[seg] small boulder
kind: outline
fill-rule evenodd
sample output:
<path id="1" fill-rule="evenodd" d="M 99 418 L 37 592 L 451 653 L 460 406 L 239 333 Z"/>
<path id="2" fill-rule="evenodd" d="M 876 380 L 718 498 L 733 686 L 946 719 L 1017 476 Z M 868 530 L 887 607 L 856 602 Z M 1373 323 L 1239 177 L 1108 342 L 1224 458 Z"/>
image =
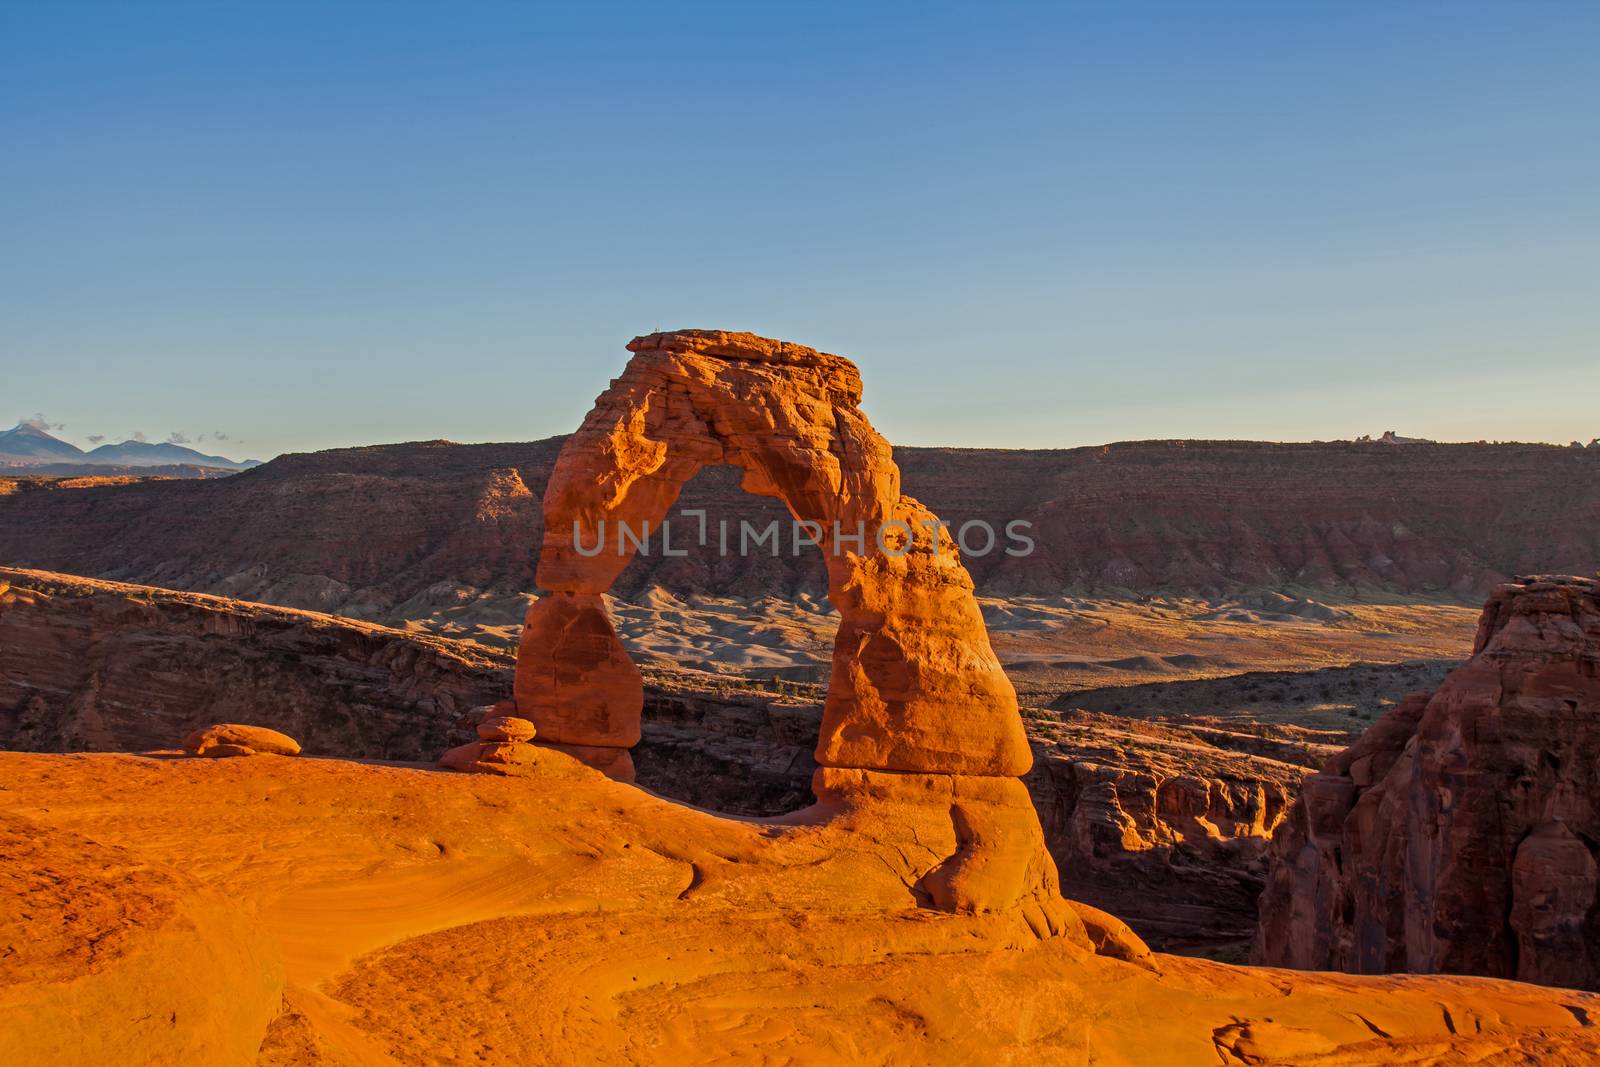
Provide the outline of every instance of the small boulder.
<path id="1" fill-rule="evenodd" d="M 438 761 L 440 766 L 461 772 L 505 776 L 522 776 L 531 774 L 538 770 L 541 750 L 532 744 L 498 741 L 480 741 L 466 744 L 447 751 Z"/>
<path id="2" fill-rule="evenodd" d="M 298 755 L 302 748 L 296 740 L 280 732 L 263 727 L 238 724 L 216 724 L 193 732 L 182 741 L 182 749 L 190 754 L 217 758 L 259 754 Z"/>
<path id="3" fill-rule="evenodd" d="M 478 737 L 484 741 L 499 742 L 529 742 L 536 736 L 536 727 L 532 721 L 518 717 L 506 715 L 496 715 L 479 723 L 476 729 Z"/>
<path id="4" fill-rule="evenodd" d="M 1068 900 L 1067 904 L 1075 911 L 1083 922 L 1087 933 L 1097 955 L 1113 958 L 1155 970 L 1151 951 L 1144 941 L 1120 919 L 1100 909 L 1076 900 Z"/>

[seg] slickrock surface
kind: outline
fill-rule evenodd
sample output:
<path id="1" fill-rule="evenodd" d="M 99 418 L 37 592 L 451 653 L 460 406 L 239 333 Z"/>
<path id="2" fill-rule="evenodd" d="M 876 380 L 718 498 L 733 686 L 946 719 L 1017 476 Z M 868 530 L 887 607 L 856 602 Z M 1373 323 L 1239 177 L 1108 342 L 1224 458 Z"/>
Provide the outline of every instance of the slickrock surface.
<path id="1" fill-rule="evenodd" d="M 1304 793 L 1274 840 L 1271 878 L 1262 902 L 1256 957 L 1274 964 L 1365 973 L 1416 971 L 1488 975 L 1580 988 L 1600 988 L 1600 910 L 1595 857 L 1600 825 L 1600 583 L 1588 578 L 1535 577 L 1499 586 L 1484 607 L 1473 657 L 1430 695 L 1420 694 L 1397 707 L 1305 784 Z"/>
<path id="2" fill-rule="evenodd" d="M 962 849 L 950 822 L 900 823 L 901 801 L 773 821 L 715 818 L 611 781 L 552 749 L 535 747 L 538 772 L 516 779 L 325 759 L 220 760 L 0 753 L 0 850 L 11 862 L 0 863 L 0 943 L 21 949 L 0 956 L 0 1062 L 22 1064 L 552 1064 L 704 1062 L 1098 1064 L 1472 1064 L 1582 1063 L 1600 1057 L 1600 997 L 1503 982 L 1427 977 L 1357 977 L 1248 969 L 1161 955 L 1133 963 L 1092 951 L 1090 922 L 1067 912 L 1050 918 L 1027 907 L 967 916 L 923 908 L 916 886 Z"/>
<path id="3" fill-rule="evenodd" d="M 627 747 L 636 742 L 642 691 L 637 675 L 619 669 L 629 658 L 599 602 L 637 552 L 625 533 L 659 526 L 688 480 L 705 466 L 731 464 L 743 470 L 745 491 L 783 501 L 817 544 L 828 576 L 828 596 L 841 614 L 816 758 L 823 766 L 987 776 L 1020 776 L 1032 765 L 1012 686 L 999 665 L 954 542 L 930 511 L 900 492 L 900 475 L 888 444 L 861 413 L 862 382 L 856 367 L 845 358 L 749 334 L 689 329 L 634 339 L 628 365 L 562 448 L 546 489 L 538 585 L 564 595 L 543 598 L 530 607 L 518 663 L 517 707 L 553 739 L 576 744 Z"/>
<path id="4" fill-rule="evenodd" d="M 1151 945 L 1164 951 L 1205 954 L 1243 961 L 1257 923 L 1256 900 L 1266 882 L 1268 843 L 1306 776 L 1339 748 L 1304 742 L 1279 742 L 1275 748 L 1286 759 L 1264 758 L 1248 750 L 1263 741 L 1251 733 L 1205 730 L 1084 713 L 1063 717 L 1023 710 L 1035 760 L 1025 780 L 1067 898 L 1096 905 L 1126 921 Z M 810 801 L 811 756 L 821 718 L 820 705 L 731 692 L 649 696 L 644 723 L 644 740 L 635 751 L 639 782 L 659 793 L 717 811 L 768 817 L 795 810 Z"/>
<path id="5" fill-rule="evenodd" d="M 288 733 L 310 754 L 429 760 L 460 734 L 464 713 L 506 695 L 508 683 L 505 654 L 468 643 L 409 634 L 347 619 L 202 595 L 32 571 L 0 569 L 0 748 L 42 750 L 151 750 L 172 748 L 191 731 L 220 722 L 253 723 Z"/>
<path id="6" fill-rule="evenodd" d="M 1252 733 L 1143 722 L 1093 713 L 1023 712 L 1036 762 L 1025 780 L 1068 899 L 1096 904 L 1132 925 L 1142 938 L 1165 951 L 1212 954 L 1243 960 L 1257 925 L 1256 900 L 1266 882 L 1268 841 L 1296 796 L 1302 779 L 1340 748 L 1303 740 L 1274 741 Z M 718 811 L 768 817 L 792 811 L 810 800 L 811 755 L 822 712 L 816 703 L 731 692 L 651 695 L 647 700 L 643 743 L 635 750 L 641 783 L 662 794 Z M 1264 758 L 1255 749 L 1262 747 L 1280 758 Z"/>

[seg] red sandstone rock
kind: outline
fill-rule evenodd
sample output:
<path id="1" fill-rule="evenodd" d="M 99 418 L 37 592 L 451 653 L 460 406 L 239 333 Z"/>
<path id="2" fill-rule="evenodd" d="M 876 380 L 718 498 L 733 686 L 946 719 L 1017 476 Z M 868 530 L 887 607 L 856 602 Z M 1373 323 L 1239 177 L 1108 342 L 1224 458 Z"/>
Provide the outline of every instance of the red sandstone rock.
<path id="1" fill-rule="evenodd" d="M 517 662 L 515 701 L 518 715 L 533 721 L 545 741 L 587 746 L 632 747 L 640 738 L 639 718 L 643 701 L 642 678 L 622 645 L 598 594 L 555 592 L 531 604 L 525 620 Z"/>
<path id="2" fill-rule="evenodd" d="M 1076 900 L 1069 900 L 1068 904 L 1084 924 L 1086 932 L 1098 955 L 1107 956 L 1154 969 L 1151 950 L 1139 936 L 1122 920 L 1107 912 Z"/>
<path id="3" fill-rule="evenodd" d="M 545 742 L 541 741 L 539 747 L 552 749 L 572 757 L 616 780 L 631 783 L 635 781 L 636 773 L 631 753 L 628 749 L 605 746 L 584 746 Z"/>
<path id="4" fill-rule="evenodd" d="M 637 550 L 623 535 L 659 525 L 689 478 L 707 464 L 733 464 L 745 470 L 744 489 L 782 500 L 820 543 L 832 600 L 842 615 L 817 755 L 820 764 L 900 771 L 1012 776 L 1026 772 L 1031 762 L 1011 686 L 990 646 L 968 577 L 950 539 L 924 507 L 900 493 L 900 478 L 887 443 L 860 412 L 861 380 L 855 366 L 841 357 L 752 335 L 711 331 L 681 331 L 638 338 L 627 346 L 635 355 L 563 448 L 546 487 L 544 540 L 538 571 L 539 584 L 558 592 L 593 597 L 609 588 Z M 544 636 L 567 626 L 578 608 L 549 608 L 549 619 L 535 605 L 519 658 L 517 704 L 549 740 L 625 747 L 637 740 L 638 703 L 622 672 L 604 671 L 622 651 L 609 625 L 582 624 L 581 661 L 551 650 Z M 560 685 L 601 680 L 574 702 L 561 698 Z"/>
<path id="5" fill-rule="evenodd" d="M 191 733 L 183 741 L 181 746 L 185 751 L 195 755 L 219 757 L 261 754 L 296 755 L 302 750 L 299 743 L 287 735 L 269 728 L 237 724 L 217 724 Z"/>
<path id="6" fill-rule="evenodd" d="M 536 726 L 530 721 L 519 717 L 502 715 L 486 718 L 477 725 L 476 731 L 480 739 L 484 741 L 517 742 L 531 741 L 536 735 Z"/>
<path id="7" fill-rule="evenodd" d="M 635 355 L 562 449 L 546 488 L 538 582 L 554 592 L 529 609 L 518 659 L 515 708 L 536 723 L 541 738 L 618 777 L 633 777 L 626 749 L 638 741 L 643 687 L 599 600 L 640 548 L 638 539 L 662 522 L 688 479 L 708 464 L 741 467 L 747 492 L 782 500 L 823 555 L 831 599 L 842 615 L 816 754 L 815 792 L 820 813 L 854 818 L 862 834 L 927 827 L 922 842 L 947 841 L 915 875 L 919 899 L 950 913 L 1023 910 L 1037 936 L 1088 935 L 1059 895 L 1056 871 L 1020 775 L 1032 764 L 1013 689 L 999 665 L 954 542 L 925 507 L 903 495 L 890 448 L 860 411 L 861 381 L 855 366 L 840 357 L 748 334 L 684 331 L 638 338 L 628 346 Z M 444 762 L 462 769 L 489 770 L 509 756 L 487 741 L 475 753 L 454 749 Z"/>
<path id="8" fill-rule="evenodd" d="M 915 887 L 935 909 L 959 913 L 996 912 L 1024 906 L 1034 913 L 1042 937 L 1080 929 L 1082 924 L 1059 897 L 1058 877 L 1026 788 L 1019 780 L 1004 777 L 869 771 L 864 769 L 820 767 L 813 776 L 813 790 L 818 799 L 817 810 L 854 824 L 856 831 L 870 837 L 908 835 L 925 847 L 943 841 L 932 865 L 919 870 Z"/>
<path id="9" fill-rule="evenodd" d="M 477 741 L 450 749 L 439 758 L 438 763 L 442 767 L 467 773 L 479 773 L 506 776 L 515 776 L 535 773 L 539 766 L 540 748 L 531 744 L 505 741 Z"/>
<path id="10" fill-rule="evenodd" d="M 1600 989 L 1600 931 L 1594 851 L 1600 831 L 1600 583 L 1586 578 L 1540 577 L 1500 585 L 1485 604 L 1473 657 L 1431 695 L 1406 700 L 1306 783 L 1304 792 L 1273 841 L 1273 868 L 1263 900 L 1254 954 L 1268 964 L 1369 973 L 1406 970 L 1495 976 Z"/>

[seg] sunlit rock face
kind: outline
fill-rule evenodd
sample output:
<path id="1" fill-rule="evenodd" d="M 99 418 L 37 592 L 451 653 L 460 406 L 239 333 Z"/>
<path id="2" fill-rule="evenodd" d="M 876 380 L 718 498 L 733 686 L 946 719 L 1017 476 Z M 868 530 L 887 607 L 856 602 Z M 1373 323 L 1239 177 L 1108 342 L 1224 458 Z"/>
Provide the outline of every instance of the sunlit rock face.
<path id="1" fill-rule="evenodd" d="M 1534 577 L 1500 585 L 1485 604 L 1472 659 L 1448 676 L 1437 692 L 1406 699 L 1307 783 L 1274 841 L 1274 863 L 1262 901 L 1255 957 L 1266 964 L 1367 973 L 1406 971 L 1486 975 L 1579 988 L 1600 989 L 1600 906 L 1595 855 L 1600 835 L 1600 582 L 1581 577 Z"/>
<path id="2" fill-rule="evenodd" d="M 956 548 L 930 511 L 903 494 L 890 447 L 861 411 L 862 379 L 851 361 L 812 349 L 742 333 L 681 331 L 638 338 L 629 344 L 632 359 L 562 449 L 545 490 L 545 535 L 537 575 L 540 585 L 558 595 L 543 598 L 529 610 L 519 662 L 518 704 L 550 739 L 624 747 L 636 741 L 640 683 L 619 665 L 627 658 L 613 629 L 583 607 L 615 582 L 637 549 L 625 534 L 659 526 L 686 482 L 705 465 L 729 464 L 743 469 L 745 490 L 782 500 L 816 543 L 827 567 L 830 597 L 842 615 L 817 757 L 821 765 L 876 770 L 1014 776 L 1027 772 L 1031 762 L 1012 687 L 995 657 Z M 565 687 L 592 679 L 604 700 L 557 698 Z M 551 659 L 551 636 L 572 633 L 571 652 Z"/>
<path id="3" fill-rule="evenodd" d="M 601 600 L 698 470 L 711 464 L 740 467 L 746 491 L 783 501 L 796 524 L 775 534 L 793 550 L 798 530 L 823 556 L 831 598 L 841 616 L 816 752 L 818 816 L 857 820 L 866 834 L 890 810 L 899 824 L 939 823 L 952 845 L 916 877 L 918 900 L 946 912 L 1032 908 L 1041 937 L 1068 929 L 1055 869 L 1026 790 L 1017 779 L 1032 766 L 1014 689 L 999 665 L 954 541 L 931 512 L 903 493 L 890 447 L 861 411 L 862 380 L 854 365 L 841 357 L 748 334 L 695 330 L 638 337 L 628 346 L 634 356 L 561 450 L 544 493 L 544 534 L 537 579 L 546 592 L 527 612 L 518 658 L 513 712 L 534 722 L 540 738 L 617 777 L 632 778 L 633 764 L 622 757 L 639 740 L 643 687 Z M 452 766 L 473 770 L 475 756 L 470 747 L 451 753 Z"/>

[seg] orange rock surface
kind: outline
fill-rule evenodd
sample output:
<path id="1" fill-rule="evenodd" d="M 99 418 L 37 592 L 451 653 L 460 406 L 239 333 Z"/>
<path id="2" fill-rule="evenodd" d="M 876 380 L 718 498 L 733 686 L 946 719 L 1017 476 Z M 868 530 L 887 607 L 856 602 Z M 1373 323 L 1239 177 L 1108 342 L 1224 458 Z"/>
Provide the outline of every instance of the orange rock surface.
<path id="1" fill-rule="evenodd" d="M 961 847 L 950 819 L 931 817 L 940 805 L 967 801 L 960 780 L 905 776 L 874 800 L 870 772 L 828 772 L 869 782 L 850 799 L 779 821 L 729 819 L 683 807 L 610 780 L 560 752 L 528 744 L 536 772 L 519 778 L 456 774 L 407 765 L 316 759 L 202 760 L 139 756 L 0 754 L 0 1064 L 290 1064 L 791 1063 L 1161 1065 L 1581 1064 L 1600 1058 L 1600 996 L 1478 979 L 1314 975 L 1136 953 L 1091 909 L 943 913 L 922 907 L 922 887 Z M 976 834 L 993 797 L 972 796 Z M 922 788 L 938 795 L 931 810 L 913 799 Z"/>
<path id="2" fill-rule="evenodd" d="M 517 661 L 515 701 L 519 714 L 535 722 L 543 740 L 584 746 L 631 747 L 639 741 L 643 691 L 641 675 L 623 647 L 598 595 L 590 593 L 553 593 L 532 603 L 525 618 Z"/>
<path id="3" fill-rule="evenodd" d="M 229 723 L 215 725 L 195 731 L 184 738 L 181 747 L 188 753 L 203 756 L 228 756 L 257 754 L 298 755 L 301 750 L 300 744 L 286 734 L 264 727 Z"/>
<path id="4" fill-rule="evenodd" d="M 545 529 L 537 581 L 557 593 L 594 597 L 610 588 L 638 549 L 630 539 L 660 525 L 686 482 L 705 465 L 730 464 L 743 469 L 745 490 L 783 501 L 821 551 L 828 573 L 829 595 L 842 616 L 817 758 L 821 765 L 879 770 L 1008 776 L 1024 774 L 1031 763 L 1013 689 L 992 650 L 968 577 L 951 540 L 927 509 L 903 494 L 890 447 L 861 412 L 862 379 L 853 364 L 841 357 L 749 334 L 691 330 L 642 336 L 629 344 L 633 358 L 561 450 L 544 493 Z M 565 687 L 625 654 L 610 627 L 586 621 L 559 605 L 530 611 L 518 668 L 518 711 L 533 718 L 546 737 L 571 743 L 631 745 L 638 713 L 636 692 L 619 670 L 575 700 L 564 699 Z M 571 626 L 582 634 L 570 658 L 543 638 Z M 792 531 L 778 530 L 781 549 L 793 546 Z"/>
<path id="5" fill-rule="evenodd" d="M 1013 687 L 999 665 L 954 542 L 927 509 L 901 494 L 890 447 L 860 412 L 861 384 L 856 367 L 844 358 L 748 334 L 684 330 L 634 339 L 632 359 L 561 450 L 544 495 L 545 531 L 537 579 L 552 592 L 530 606 L 522 634 L 515 684 L 515 711 L 536 723 L 539 737 L 626 781 L 634 770 L 614 754 L 639 742 L 642 681 L 607 615 L 601 597 L 668 512 L 687 480 L 708 463 L 741 467 L 746 490 L 782 500 L 824 557 L 832 599 L 841 616 L 816 755 L 820 806 L 910 805 L 904 823 L 933 820 L 954 845 L 916 884 L 920 901 L 943 911 L 1002 912 L 1029 904 L 1032 927 L 1047 937 L 1064 931 L 1058 878 L 1021 776 L 1032 765 Z M 447 752 L 443 766 L 498 773 L 527 761 L 518 745 L 486 741 Z M 796 530 L 776 529 L 773 553 L 796 546 Z"/>

